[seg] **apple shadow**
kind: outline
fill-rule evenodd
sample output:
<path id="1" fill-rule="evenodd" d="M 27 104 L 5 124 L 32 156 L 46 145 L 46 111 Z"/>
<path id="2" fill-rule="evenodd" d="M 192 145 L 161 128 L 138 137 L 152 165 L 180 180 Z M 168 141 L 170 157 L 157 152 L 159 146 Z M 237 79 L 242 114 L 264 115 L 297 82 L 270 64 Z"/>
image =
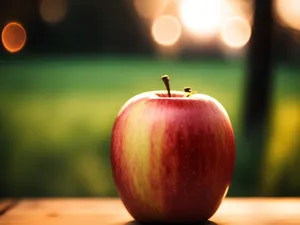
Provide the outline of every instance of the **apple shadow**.
<path id="1" fill-rule="evenodd" d="M 124 224 L 125 225 L 170 225 L 174 224 L 179 225 L 185 225 L 183 224 L 190 225 L 218 225 L 218 224 L 214 222 L 209 220 L 204 222 L 200 222 L 186 223 L 154 223 L 156 222 L 145 223 L 136 221 L 132 220 L 134 221 L 130 221 Z"/>

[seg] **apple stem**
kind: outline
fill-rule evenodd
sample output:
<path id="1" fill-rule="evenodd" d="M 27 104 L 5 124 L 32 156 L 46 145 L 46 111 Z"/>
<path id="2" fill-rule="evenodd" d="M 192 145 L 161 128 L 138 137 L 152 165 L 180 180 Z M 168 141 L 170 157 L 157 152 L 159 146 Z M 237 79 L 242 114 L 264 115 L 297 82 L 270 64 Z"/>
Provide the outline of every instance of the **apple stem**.
<path id="1" fill-rule="evenodd" d="M 189 93 L 191 92 L 191 88 L 190 87 L 186 87 L 185 89 L 184 87 L 184 92 Z"/>
<path id="2" fill-rule="evenodd" d="M 189 97 L 197 92 L 193 91 L 192 91 L 190 87 L 186 87 L 185 89 L 184 87 L 184 92 L 187 93 L 183 96 L 185 97 Z"/>
<path id="3" fill-rule="evenodd" d="M 164 75 L 160 78 L 162 79 L 164 83 L 168 93 L 168 97 L 171 97 L 170 88 L 169 80 L 169 76 L 168 75 Z"/>

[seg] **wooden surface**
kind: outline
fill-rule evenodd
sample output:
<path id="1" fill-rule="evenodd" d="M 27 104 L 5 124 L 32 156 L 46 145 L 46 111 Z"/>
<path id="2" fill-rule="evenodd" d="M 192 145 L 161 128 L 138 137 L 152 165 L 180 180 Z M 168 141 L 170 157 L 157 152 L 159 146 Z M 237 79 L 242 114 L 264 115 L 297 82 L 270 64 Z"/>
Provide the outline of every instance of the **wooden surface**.
<path id="1" fill-rule="evenodd" d="M 119 199 L 108 199 L 87 198 L 83 199 L 27 199 L 21 200 L 4 212 L 0 217 L 0 224 L 3 225 L 132 225 L 136 224 L 127 212 Z M 288 198 L 279 199 L 245 198 L 226 198 L 215 215 L 210 220 L 209 225 L 236 225 L 241 224 L 245 225 L 274 224 L 279 224 L 283 225 L 288 224 L 300 224 L 300 198 L 296 199 Z M 2 209 L 7 207 L 7 202 L 2 204 Z"/>

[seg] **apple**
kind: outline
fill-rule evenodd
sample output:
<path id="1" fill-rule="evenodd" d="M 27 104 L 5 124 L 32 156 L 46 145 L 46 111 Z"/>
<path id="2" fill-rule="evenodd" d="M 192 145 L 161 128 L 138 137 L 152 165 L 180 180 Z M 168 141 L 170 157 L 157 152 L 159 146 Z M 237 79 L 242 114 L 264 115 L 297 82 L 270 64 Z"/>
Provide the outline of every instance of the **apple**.
<path id="1" fill-rule="evenodd" d="M 111 167 L 115 185 L 121 200 L 129 213 L 138 222 L 196 222 L 208 220 L 218 209 L 229 188 L 233 174 L 236 155 L 234 134 L 230 119 L 224 107 L 215 99 L 207 95 L 194 93 L 190 88 L 186 88 L 182 91 L 170 91 L 169 76 L 162 76 L 167 90 L 151 91 L 136 95 L 125 103 L 119 112 L 113 126 L 111 140 Z"/>

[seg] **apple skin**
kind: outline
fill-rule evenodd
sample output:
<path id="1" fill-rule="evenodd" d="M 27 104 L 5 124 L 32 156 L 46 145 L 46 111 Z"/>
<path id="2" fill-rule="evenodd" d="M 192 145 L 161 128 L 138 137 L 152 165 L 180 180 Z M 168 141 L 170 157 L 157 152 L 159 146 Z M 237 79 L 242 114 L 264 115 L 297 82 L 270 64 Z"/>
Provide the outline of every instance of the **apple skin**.
<path id="1" fill-rule="evenodd" d="M 139 222 L 193 222 L 206 221 L 216 212 L 227 193 L 233 175 L 236 153 L 233 129 L 228 114 L 220 103 L 212 97 L 201 94 L 194 94 L 189 97 L 184 97 L 185 92 L 177 91 L 171 91 L 171 98 L 166 91 L 152 91 L 140 94 L 128 100 L 121 109 L 114 123 L 111 140 L 111 164 L 113 177 L 119 196 L 130 215 Z"/>

